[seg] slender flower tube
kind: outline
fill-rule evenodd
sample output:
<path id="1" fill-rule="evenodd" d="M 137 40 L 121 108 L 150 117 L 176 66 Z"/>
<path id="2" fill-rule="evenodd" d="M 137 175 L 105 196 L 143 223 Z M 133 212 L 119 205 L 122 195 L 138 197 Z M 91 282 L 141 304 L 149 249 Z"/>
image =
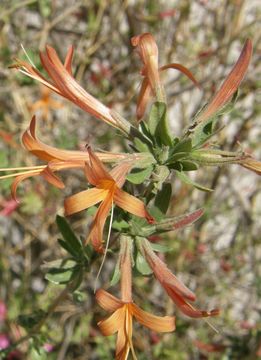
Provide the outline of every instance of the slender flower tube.
<path id="1" fill-rule="evenodd" d="M 19 69 L 20 72 L 38 81 L 60 95 L 69 100 L 91 115 L 106 122 L 110 125 L 117 128 L 127 134 L 129 134 L 131 126 L 129 122 L 121 117 L 116 119 L 111 110 L 94 97 L 87 92 L 77 83 L 72 74 L 72 68 L 73 48 L 71 45 L 67 53 L 64 64 L 60 60 L 56 52 L 52 47 L 47 45 L 46 48 L 46 53 L 40 52 L 40 57 L 42 65 L 48 74 L 51 80 L 46 79 L 35 67 L 25 61 L 17 60 L 15 64 L 9 67 Z"/>
<path id="2" fill-rule="evenodd" d="M 156 316 L 142 310 L 137 305 L 133 303 L 131 286 L 132 282 L 132 239 L 126 236 L 122 236 L 120 244 L 121 244 L 120 259 L 121 281 L 121 299 L 118 299 L 101 288 L 96 293 L 96 300 L 103 309 L 114 313 L 106 319 L 99 322 L 98 325 L 102 333 L 107 336 L 117 333 L 116 353 L 115 360 L 127 360 L 130 350 L 134 359 L 137 359 L 134 350 L 132 340 L 133 325 L 132 324 L 133 317 L 141 324 L 154 331 L 159 332 L 171 332 L 175 330 L 175 317 L 166 316 L 162 317 Z"/>
<path id="3" fill-rule="evenodd" d="M 215 316 L 219 314 L 219 310 L 215 309 L 210 311 L 200 310 L 196 309 L 189 303 L 186 301 L 195 301 L 197 296 L 192 292 L 183 284 L 177 278 L 167 267 L 165 263 L 155 254 L 150 245 L 149 241 L 144 238 L 137 238 L 137 242 L 139 249 L 153 271 L 154 274 L 170 297 L 184 314 L 190 317 L 197 318 Z"/>
<path id="4" fill-rule="evenodd" d="M 252 54 L 252 43 L 250 39 L 247 39 L 242 50 L 240 55 L 236 63 L 218 91 L 211 100 L 203 111 L 199 115 L 196 119 L 197 123 L 203 123 L 213 116 L 216 113 L 229 101 L 240 85 L 244 77 L 250 62 Z"/>
<path id="5" fill-rule="evenodd" d="M 0 169 L 0 172 L 16 171 L 13 173 L 8 175 L 0 176 L 0 179 L 14 177 L 16 177 L 11 187 L 11 192 L 13 197 L 17 202 L 16 191 L 20 182 L 30 177 L 37 176 L 39 175 L 45 178 L 51 184 L 59 188 L 63 188 L 64 184 L 54 173 L 61 170 L 76 168 L 85 168 L 85 162 L 89 160 L 89 156 L 88 152 L 82 151 L 75 151 L 59 149 L 45 144 L 38 139 L 36 135 L 36 118 L 33 117 L 27 130 L 22 134 L 22 143 L 27 150 L 41 160 L 46 162 L 48 164 L 29 167 L 9 168 L 4 168 Z M 138 161 L 142 159 L 142 154 L 123 154 L 118 153 L 114 154 L 110 153 L 103 153 L 99 152 L 95 154 L 101 161 L 106 162 L 134 161 Z"/>
<path id="6" fill-rule="evenodd" d="M 160 76 L 160 72 L 169 69 L 175 69 L 180 71 L 192 80 L 198 87 L 198 83 L 192 74 L 187 68 L 182 65 L 175 63 L 168 64 L 161 67 L 159 67 L 158 62 L 158 48 L 154 38 L 151 33 L 145 33 L 140 35 L 136 36 L 131 39 L 131 44 L 136 47 L 144 66 L 140 73 L 145 77 L 142 82 L 138 100 L 136 114 L 139 121 L 144 115 L 148 102 L 152 95 L 156 97 L 157 101 L 161 102 L 165 102 L 165 96 L 164 89 L 161 83 Z"/>
<path id="7" fill-rule="evenodd" d="M 85 167 L 85 172 L 88 182 L 94 186 L 94 188 L 88 189 L 67 198 L 64 203 L 66 215 L 70 215 L 88 208 L 100 202 L 101 204 L 96 212 L 89 237 L 86 240 L 91 239 L 93 245 L 97 252 L 103 252 L 102 241 L 103 230 L 106 219 L 114 203 L 122 209 L 140 217 L 146 218 L 149 223 L 153 223 L 154 219 L 149 214 L 143 202 L 135 197 L 127 193 L 121 189 L 126 179 L 127 174 L 133 165 L 133 161 L 122 162 L 109 172 L 106 170 L 102 163 L 89 146 L 88 150 L 89 156 L 89 162 L 86 162 Z"/>

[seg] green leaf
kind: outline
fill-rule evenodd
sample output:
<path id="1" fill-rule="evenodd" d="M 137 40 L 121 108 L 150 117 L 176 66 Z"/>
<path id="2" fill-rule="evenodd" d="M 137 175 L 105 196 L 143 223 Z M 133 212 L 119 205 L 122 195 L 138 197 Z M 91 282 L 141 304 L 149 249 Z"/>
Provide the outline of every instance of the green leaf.
<path id="1" fill-rule="evenodd" d="M 187 184 L 191 185 L 200 190 L 210 192 L 214 190 L 209 188 L 208 188 L 201 185 L 195 182 L 191 179 L 183 172 L 176 171 L 176 174 L 180 180 Z"/>
<path id="2" fill-rule="evenodd" d="M 191 133 L 192 144 L 193 148 L 197 148 L 204 144 L 206 141 L 216 133 L 215 128 L 215 126 L 217 122 L 221 116 L 228 113 L 233 109 L 237 99 L 238 95 L 238 91 L 236 91 L 229 103 L 228 103 L 220 109 L 214 114 L 209 118 L 197 124 L 197 119 L 202 112 L 203 112 L 206 107 L 206 105 L 198 112 L 194 118 L 193 124 L 191 126 L 192 131 L 191 129 L 192 135 Z"/>
<path id="3" fill-rule="evenodd" d="M 139 235 L 140 233 L 140 229 L 148 224 L 148 222 L 143 218 L 138 217 L 134 216 L 133 216 L 131 221 L 130 223 L 131 229 L 131 233 L 134 235 Z"/>
<path id="4" fill-rule="evenodd" d="M 157 108 L 158 116 L 158 124 L 155 132 L 155 136 L 160 146 L 162 144 L 170 146 L 172 145 L 172 140 L 170 134 L 168 123 L 167 112 L 165 103 L 157 102 L 155 104 Z"/>
<path id="5" fill-rule="evenodd" d="M 74 268 L 72 269 L 54 268 L 53 268 L 45 275 L 45 279 L 55 284 L 66 284 L 72 280 L 74 276 Z"/>
<path id="6" fill-rule="evenodd" d="M 176 153 L 169 157 L 166 163 L 167 164 L 171 164 L 185 157 L 188 157 L 188 153 L 186 152 L 178 152 L 180 153 Z"/>
<path id="7" fill-rule="evenodd" d="M 79 270 L 79 267 L 75 261 L 71 259 L 60 259 L 58 260 L 52 261 L 42 266 L 42 269 L 47 269 L 48 271 L 45 277 L 47 280 L 55 284 L 65 284 L 71 281 Z"/>
<path id="8" fill-rule="evenodd" d="M 120 231 L 125 230 L 129 228 L 129 226 L 128 222 L 127 222 L 124 220 L 115 220 L 114 222 L 113 220 L 112 227 L 114 229 Z"/>
<path id="9" fill-rule="evenodd" d="M 120 270 L 119 263 L 117 263 L 115 267 L 114 272 L 112 278 L 110 282 L 110 286 L 113 286 L 117 284 L 120 279 Z"/>
<path id="10" fill-rule="evenodd" d="M 198 169 L 198 165 L 194 162 L 187 160 L 181 160 L 183 161 L 178 161 L 171 164 L 169 166 L 170 169 L 173 169 L 181 172 L 182 171 L 194 171 Z"/>
<path id="11" fill-rule="evenodd" d="M 151 135 L 155 136 L 156 130 L 162 116 L 164 116 L 165 112 L 166 112 L 166 108 L 164 103 L 155 102 L 152 106 L 151 109 L 149 116 L 148 124 L 148 128 Z"/>
<path id="12" fill-rule="evenodd" d="M 150 149 L 148 145 L 143 141 L 136 137 L 135 136 L 133 143 L 134 141 L 135 148 L 140 152 L 150 152 Z"/>
<path id="13" fill-rule="evenodd" d="M 83 252 L 83 247 L 81 242 L 75 234 L 67 222 L 64 217 L 57 215 L 56 218 L 56 222 L 59 229 L 67 245 L 67 248 L 70 249 L 69 253 L 76 257 L 82 256 Z"/>
<path id="14" fill-rule="evenodd" d="M 127 180 L 135 184 L 139 184 L 143 183 L 146 179 L 148 179 L 151 174 L 153 170 L 153 166 L 149 166 L 145 169 L 141 169 L 143 170 L 137 169 L 133 169 L 132 172 L 127 175 Z"/>
<path id="15" fill-rule="evenodd" d="M 139 272 L 143 275 L 149 275 L 154 271 L 152 271 L 144 257 L 142 256 L 140 252 L 137 253 L 136 262 L 136 267 Z"/>
<path id="16" fill-rule="evenodd" d="M 189 138 L 181 140 L 171 149 L 171 154 L 182 153 L 187 153 L 191 152 L 192 148 L 192 140 Z"/>
<path id="17" fill-rule="evenodd" d="M 150 245 L 151 247 L 154 251 L 163 253 L 167 252 L 171 250 L 168 246 L 156 243 L 152 243 L 151 241 Z"/>
<path id="18" fill-rule="evenodd" d="M 198 165 L 194 162 L 187 160 L 184 160 L 180 161 L 180 162 L 182 166 L 183 171 L 194 171 L 198 169 Z"/>
<path id="19" fill-rule="evenodd" d="M 162 188 L 158 193 L 155 199 L 155 207 L 157 207 L 164 215 L 167 211 L 169 206 L 169 204 L 171 197 L 172 191 L 172 187 L 170 183 L 164 183 L 162 186 Z"/>

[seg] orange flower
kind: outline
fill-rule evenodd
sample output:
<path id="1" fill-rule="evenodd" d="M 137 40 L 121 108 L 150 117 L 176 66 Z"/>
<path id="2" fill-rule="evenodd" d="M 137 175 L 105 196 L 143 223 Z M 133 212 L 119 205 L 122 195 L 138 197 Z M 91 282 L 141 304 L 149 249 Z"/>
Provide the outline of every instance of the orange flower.
<path id="1" fill-rule="evenodd" d="M 125 181 L 128 172 L 133 165 L 133 161 L 123 162 L 111 170 L 110 173 L 106 170 L 102 163 L 89 147 L 88 149 L 89 157 L 89 164 L 87 161 L 85 167 L 85 172 L 88 182 L 96 187 L 85 190 L 70 197 L 65 200 L 65 214 L 70 215 L 88 208 L 100 202 L 101 203 L 95 216 L 89 238 L 90 238 L 94 247 L 98 252 L 102 251 L 102 237 L 104 225 L 109 212 L 113 205 L 113 203 L 125 210 L 137 216 L 146 218 L 149 222 L 153 222 L 153 218 L 148 213 L 143 202 L 135 197 L 127 193 L 121 189 Z"/>
<path id="2" fill-rule="evenodd" d="M 240 85 L 243 79 L 249 65 L 251 59 L 252 53 L 252 43 L 250 39 L 247 39 L 242 50 L 240 55 L 236 63 L 218 91 L 202 112 L 201 112 L 197 118 L 197 123 L 203 122 L 209 119 L 229 101 Z"/>
<path id="3" fill-rule="evenodd" d="M 137 48 L 139 54 L 144 66 L 141 73 L 144 77 L 139 94 L 136 113 L 138 120 L 142 118 L 145 112 L 146 107 L 150 98 L 152 94 L 157 97 L 157 101 L 165 102 L 164 90 L 161 83 L 159 74 L 160 72 L 170 68 L 179 70 L 191 79 L 194 83 L 194 84 L 198 85 L 197 81 L 192 74 L 187 68 L 180 64 L 174 63 L 168 64 L 159 68 L 158 65 L 158 48 L 155 41 L 154 37 L 149 33 L 145 33 L 134 37 L 131 40 L 132 45 Z"/>
<path id="4" fill-rule="evenodd" d="M 51 184 L 59 188 L 63 188 L 64 186 L 63 182 L 54 174 L 54 172 L 66 169 L 75 168 L 85 168 L 85 162 L 89 160 L 88 152 L 80 151 L 74 151 L 59 149 L 46 145 L 37 138 L 36 133 L 36 118 L 33 117 L 28 128 L 22 136 L 22 143 L 26 149 L 40 159 L 46 161 L 48 165 L 43 165 L 28 167 L 4 168 L 0 169 L 0 171 L 16 171 L 15 173 L 8 175 L 1 176 L 0 179 L 12 177 L 16 177 L 11 187 L 11 192 L 13 197 L 17 202 L 16 195 L 16 191 L 20 182 L 28 178 L 28 177 L 41 175 Z M 142 154 L 124 154 L 100 153 L 96 153 L 96 156 L 104 162 L 116 162 L 126 160 L 138 161 L 142 158 Z"/>
<path id="5" fill-rule="evenodd" d="M 191 317 L 196 318 L 214 316 L 219 314 L 219 310 L 216 309 L 209 311 L 195 309 L 187 300 L 193 301 L 197 300 L 195 294 L 188 289 L 185 285 L 180 282 L 174 274 L 173 275 L 164 262 L 155 254 L 150 245 L 149 241 L 143 238 L 138 238 L 138 245 L 141 252 L 147 261 L 149 265 L 153 271 L 155 276 L 159 281 L 167 293 L 184 314 Z"/>
<path id="6" fill-rule="evenodd" d="M 30 111 L 33 113 L 38 110 L 40 110 L 42 114 L 43 119 L 47 121 L 48 117 L 50 109 L 58 109 L 62 108 L 63 104 L 53 99 L 51 95 L 51 90 L 47 88 L 42 87 L 41 90 L 41 98 L 30 106 L 29 107 Z"/>
<path id="7" fill-rule="evenodd" d="M 108 336 L 115 334 L 117 332 L 116 356 L 116 360 L 126 360 L 131 349 L 131 351 L 134 359 L 136 359 L 132 341 L 132 334 L 133 330 L 132 323 L 133 317 L 141 324 L 154 331 L 159 332 L 171 332 L 175 330 L 175 317 L 166 316 L 162 317 L 156 316 L 142 310 L 132 301 L 131 282 L 132 275 L 131 274 L 132 269 L 131 268 L 131 239 L 123 236 L 120 243 L 121 245 L 120 267 L 121 271 L 121 300 L 112 295 L 104 290 L 100 289 L 96 292 L 96 299 L 100 306 L 107 311 L 114 313 L 108 318 L 99 322 L 98 325 L 103 335 Z"/>
<path id="8" fill-rule="evenodd" d="M 39 81 L 39 82 L 75 104 L 88 113 L 89 113 L 97 118 L 102 120 L 128 134 L 130 130 L 130 123 L 111 110 L 87 92 L 77 83 L 72 74 L 72 68 L 73 48 L 71 45 L 67 53 L 64 64 L 60 60 L 56 52 L 52 47 L 47 45 L 46 48 L 46 54 L 40 51 L 40 57 L 42 65 L 50 77 L 51 81 L 47 79 L 33 66 L 25 61 L 17 60 L 17 63 L 9 67 L 19 69 L 24 74 L 34 79 Z"/>

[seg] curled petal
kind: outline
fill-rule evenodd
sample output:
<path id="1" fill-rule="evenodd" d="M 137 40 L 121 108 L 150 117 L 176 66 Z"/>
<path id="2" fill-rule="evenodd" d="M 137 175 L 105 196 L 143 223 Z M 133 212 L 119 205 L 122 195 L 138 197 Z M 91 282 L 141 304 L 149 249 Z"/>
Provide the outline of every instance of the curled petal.
<path id="1" fill-rule="evenodd" d="M 199 84 L 189 69 L 182 65 L 177 63 L 173 63 L 160 67 L 160 69 L 158 70 L 163 71 L 169 69 L 174 69 L 178 70 L 188 77 L 198 88 L 199 86 Z"/>
<path id="2" fill-rule="evenodd" d="M 41 174 L 45 179 L 46 180 L 51 184 L 58 188 L 62 189 L 66 186 L 64 184 L 59 177 L 56 176 L 48 166 L 41 172 Z"/>
<path id="3" fill-rule="evenodd" d="M 64 203 L 65 213 L 66 216 L 73 214 L 88 208 L 92 206 L 105 199 L 106 196 L 108 192 L 107 190 L 95 188 L 91 188 L 93 189 L 88 189 L 73 195 L 65 199 Z"/>
<path id="4" fill-rule="evenodd" d="M 21 181 L 22 181 L 30 177 L 39 175 L 41 173 L 41 169 L 40 171 L 36 171 L 30 172 L 27 173 L 22 175 L 18 175 L 13 182 L 11 186 L 11 194 L 13 199 L 18 203 L 20 203 L 19 202 L 16 196 L 17 188 Z"/>
<path id="5" fill-rule="evenodd" d="M 135 197 L 131 195 L 120 189 L 116 189 L 115 191 L 114 198 L 114 202 L 120 207 L 124 210 L 129 212 L 137 216 L 141 217 L 146 218 L 148 222 L 152 223 L 154 222 L 154 218 L 149 214 L 143 202 Z"/>
<path id="6" fill-rule="evenodd" d="M 103 335 L 108 336 L 112 335 L 118 331 L 123 325 L 125 320 L 125 309 L 123 305 L 122 307 L 116 310 L 111 316 L 104 320 L 101 320 L 98 324 L 99 327 Z"/>
<path id="7" fill-rule="evenodd" d="M 106 291 L 102 289 L 98 289 L 95 294 L 95 297 L 99 305 L 105 310 L 112 312 L 123 306 L 123 305 L 122 301 L 121 301 Z"/>
<path id="8" fill-rule="evenodd" d="M 171 332 L 175 330 L 175 317 L 167 316 L 162 317 L 156 316 L 147 312 L 146 312 L 141 309 L 136 305 L 133 303 L 129 306 L 131 306 L 131 310 L 134 316 L 138 322 L 150 329 L 157 332 Z"/>
<path id="9" fill-rule="evenodd" d="M 92 228 L 89 237 L 95 250 L 98 252 L 103 252 L 103 248 L 102 244 L 103 238 L 103 231 L 106 219 L 108 215 L 113 204 L 111 194 L 107 194 L 106 198 L 103 201 L 99 207 L 97 213 L 96 211 L 95 217 L 93 221 Z"/>

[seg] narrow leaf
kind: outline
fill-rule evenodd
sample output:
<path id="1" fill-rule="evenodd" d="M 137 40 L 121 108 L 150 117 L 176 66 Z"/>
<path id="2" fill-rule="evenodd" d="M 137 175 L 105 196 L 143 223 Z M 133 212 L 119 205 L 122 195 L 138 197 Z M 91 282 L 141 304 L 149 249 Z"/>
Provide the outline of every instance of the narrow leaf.
<path id="1" fill-rule="evenodd" d="M 136 262 L 136 267 L 139 272 L 143 275 L 149 275 L 154 271 L 152 271 L 144 257 L 142 256 L 140 252 L 137 253 Z"/>
<path id="2" fill-rule="evenodd" d="M 183 172 L 176 171 L 176 174 L 180 180 L 187 184 L 191 185 L 200 190 L 210 192 L 214 190 L 209 188 L 208 188 L 201 185 L 195 182 L 191 179 Z"/>
<path id="3" fill-rule="evenodd" d="M 57 225 L 64 239 L 64 240 L 67 244 L 68 249 L 70 249 L 70 253 L 77 257 L 77 256 L 81 256 L 83 247 L 81 242 L 75 234 L 67 222 L 64 217 L 57 215 L 56 220 Z"/>
<path id="4" fill-rule="evenodd" d="M 172 191 L 172 187 L 170 183 L 164 183 L 162 186 L 162 188 L 158 193 L 155 199 L 155 205 L 164 215 L 167 211 L 169 206 L 169 204 L 171 197 Z"/>
<path id="5" fill-rule="evenodd" d="M 133 169 L 132 172 L 127 175 L 127 180 L 134 184 L 139 184 L 143 183 L 146 179 L 148 179 L 151 174 L 153 170 L 153 168 L 152 166 L 148 166 L 147 168 L 141 170 L 139 169 Z"/>

